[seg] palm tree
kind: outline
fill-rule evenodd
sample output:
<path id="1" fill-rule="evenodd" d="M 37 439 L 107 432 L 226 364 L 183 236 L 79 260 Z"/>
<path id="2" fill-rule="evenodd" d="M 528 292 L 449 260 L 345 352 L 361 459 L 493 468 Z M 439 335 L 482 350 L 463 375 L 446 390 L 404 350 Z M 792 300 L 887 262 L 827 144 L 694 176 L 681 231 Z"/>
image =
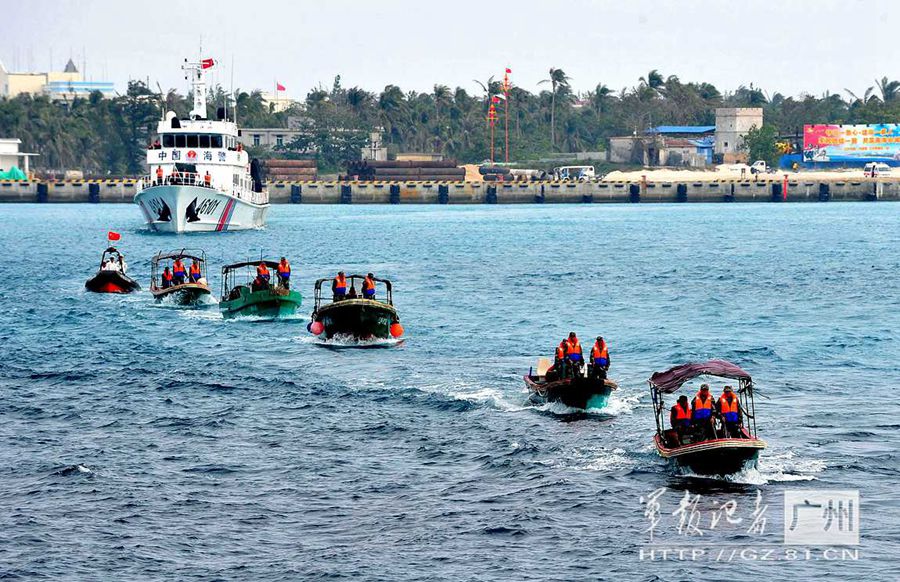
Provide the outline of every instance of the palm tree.
<path id="1" fill-rule="evenodd" d="M 392 144 L 394 136 L 401 137 L 398 126 L 404 112 L 405 106 L 405 97 L 401 89 L 397 86 L 392 84 L 386 86 L 384 90 L 379 96 L 378 103 L 382 120 L 382 125 L 388 128 L 390 138 Z"/>
<path id="2" fill-rule="evenodd" d="M 561 91 L 568 91 L 570 87 L 570 79 L 562 69 L 554 68 L 550 68 L 549 73 L 550 77 L 539 82 L 539 84 L 550 83 L 551 87 L 551 145 L 556 146 L 556 133 L 555 129 L 556 121 L 556 110 L 557 94 Z"/>
<path id="3" fill-rule="evenodd" d="M 887 103 L 894 101 L 900 93 L 900 82 L 896 81 L 889 81 L 886 76 L 879 80 L 876 79 L 876 85 L 881 93 L 882 97 L 882 102 Z"/>
<path id="4" fill-rule="evenodd" d="M 351 88 L 347 92 L 347 103 L 353 112 L 359 117 L 363 117 L 367 109 L 371 106 L 374 101 L 374 97 L 373 94 L 356 86 Z"/>
<path id="5" fill-rule="evenodd" d="M 639 80 L 641 83 L 653 90 L 657 90 L 664 86 L 664 81 L 662 75 L 655 68 L 648 73 L 647 77 L 640 77 Z M 674 78 L 677 80 L 677 77 Z"/>
<path id="6" fill-rule="evenodd" d="M 606 105 L 613 94 L 613 91 L 603 83 L 600 83 L 596 86 L 595 90 L 589 93 L 589 97 L 593 108 L 597 113 L 602 113 L 606 110 Z"/>
<path id="7" fill-rule="evenodd" d="M 848 89 L 844 90 L 851 98 L 847 103 L 848 107 L 868 104 L 874 100 L 878 100 L 877 96 L 873 95 L 875 87 L 870 86 L 865 92 L 862 98 L 858 97 L 855 93 Z"/>
<path id="8" fill-rule="evenodd" d="M 433 98 L 435 110 L 435 117 L 437 122 L 440 123 L 441 114 L 441 110 L 451 102 L 451 93 L 448 86 L 439 84 L 435 84 L 433 90 Z"/>

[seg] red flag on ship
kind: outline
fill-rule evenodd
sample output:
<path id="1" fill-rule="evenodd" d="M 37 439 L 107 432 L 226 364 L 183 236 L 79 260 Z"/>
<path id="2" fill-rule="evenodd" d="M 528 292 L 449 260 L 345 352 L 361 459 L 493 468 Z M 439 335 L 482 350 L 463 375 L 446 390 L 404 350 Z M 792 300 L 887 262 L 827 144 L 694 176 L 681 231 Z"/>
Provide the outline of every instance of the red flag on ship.
<path id="1" fill-rule="evenodd" d="M 207 69 L 212 67 L 216 64 L 214 59 L 210 58 L 205 58 L 207 59 L 202 59 L 201 64 L 202 69 Z"/>
<path id="2" fill-rule="evenodd" d="M 116 241 L 120 240 L 121 236 L 119 233 L 113 231 L 109 231 L 108 234 L 108 240 L 111 241 Z"/>
<path id="3" fill-rule="evenodd" d="M 511 74 L 511 72 L 512 72 L 510 68 L 506 68 L 505 71 L 506 74 Z"/>
<path id="4" fill-rule="evenodd" d="M 284 86 L 282 84 L 278 83 L 276 83 L 276 90 L 279 91 L 284 91 L 286 90 Z"/>

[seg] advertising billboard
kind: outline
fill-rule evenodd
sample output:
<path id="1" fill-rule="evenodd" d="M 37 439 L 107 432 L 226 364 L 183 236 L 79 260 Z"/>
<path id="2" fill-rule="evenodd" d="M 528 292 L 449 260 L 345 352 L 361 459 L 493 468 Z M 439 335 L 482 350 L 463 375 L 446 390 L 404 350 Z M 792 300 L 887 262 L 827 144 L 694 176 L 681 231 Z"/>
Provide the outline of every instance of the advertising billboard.
<path id="1" fill-rule="evenodd" d="M 804 162 L 854 162 L 900 160 L 900 124 L 872 124 L 868 125 L 804 125 L 803 154 Z"/>

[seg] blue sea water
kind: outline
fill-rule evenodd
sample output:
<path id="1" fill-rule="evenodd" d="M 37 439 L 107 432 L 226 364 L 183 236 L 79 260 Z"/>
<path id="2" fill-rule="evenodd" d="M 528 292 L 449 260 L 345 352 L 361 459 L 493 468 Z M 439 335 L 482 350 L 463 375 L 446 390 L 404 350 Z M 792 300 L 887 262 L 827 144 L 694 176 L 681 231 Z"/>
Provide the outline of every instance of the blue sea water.
<path id="1" fill-rule="evenodd" d="M 896 203 L 815 205 L 427 206 L 274 206 L 266 230 L 215 235 L 158 236 L 143 230 L 137 209 L 128 205 L 4 205 L 0 216 L 0 577 L 88 580 L 200 579 L 219 580 L 716 580 L 773 578 L 900 579 L 898 422 L 900 222 Z M 646 381 L 651 373 L 683 362 L 714 357 L 729 359 L 751 372 L 757 386 L 758 433 L 768 442 L 757 469 L 724 481 L 676 475 L 651 448 L 654 423 Z M 269 323 L 222 320 L 217 309 L 189 310 L 156 305 L 147 291 L 128 296 L 87 294 L 82 286 L 96 268 L 107 229 L 120 231 L 131 274 L 147 287 L 152 254 L 185 246 L 206 249 L 214 273 L 223 263 L 265 255 L 291 257 L 296 285 L 307 297 L 297 320 Z M 314 280 L 340 269 L 391 278 L 407 339 L 386 349 L 333 349 L 316 344 L 305 330 Z M 582 412 L 529 403 L 521 375 L 572 329 L 585 340 L 602 332 L 610 343 L 613 376 L 621 385 L 606 409 Z M 858 489 L 861 497 L 858 559 L 824 560 L 820 545 L 792 560 L 782 543 L 784 490 Z M 686 492 L 697 499 L 698 534 L 678 534 L 678 504 Z M 666 487 L 652 546 L 642 498 Z M 647 551 L 667 546 L 705 550 L 697 559 L 651 559 Z M 710 526 L 713 511 L 732 500 L 741 523 Z M 749 533 L 758 498 L 766 526 Z"/>

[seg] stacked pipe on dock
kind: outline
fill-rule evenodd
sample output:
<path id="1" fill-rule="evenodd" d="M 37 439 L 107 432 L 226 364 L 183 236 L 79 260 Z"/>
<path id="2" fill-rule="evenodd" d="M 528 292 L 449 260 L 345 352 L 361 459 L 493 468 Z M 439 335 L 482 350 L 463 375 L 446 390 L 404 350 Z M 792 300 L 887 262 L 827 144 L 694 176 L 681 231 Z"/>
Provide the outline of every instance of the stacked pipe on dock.
<path id="1" fill-rule="evenodd" d="M 483 165 L 479 167 L 479 174 L 482 176 L 484 181 L 497 181 L 501 182 L 512 181 L 537 181 L 549 179 L 547 173 L 541 170 L 531 169 L 518 169 L 501 166 Z"/>
<path id="2" fill-rule="evenodd" d="M 313 181 L 317 180 L 317 161 L 313 159 L 298 160 L 284 159 L 270 159 L 264 161 L 267 180 L 271 182 L 282 181 L 298 182 L 301 181 Z"/>
<path id="3" fill-rule="evenodd" d="M 365 160 L 357 162 L 348 163 L 348 176 L 363 181 L 461 181 L 465 180 L 465 168 L 458 168 L 455 160 L 429 161 L 381 161 Z"/>

